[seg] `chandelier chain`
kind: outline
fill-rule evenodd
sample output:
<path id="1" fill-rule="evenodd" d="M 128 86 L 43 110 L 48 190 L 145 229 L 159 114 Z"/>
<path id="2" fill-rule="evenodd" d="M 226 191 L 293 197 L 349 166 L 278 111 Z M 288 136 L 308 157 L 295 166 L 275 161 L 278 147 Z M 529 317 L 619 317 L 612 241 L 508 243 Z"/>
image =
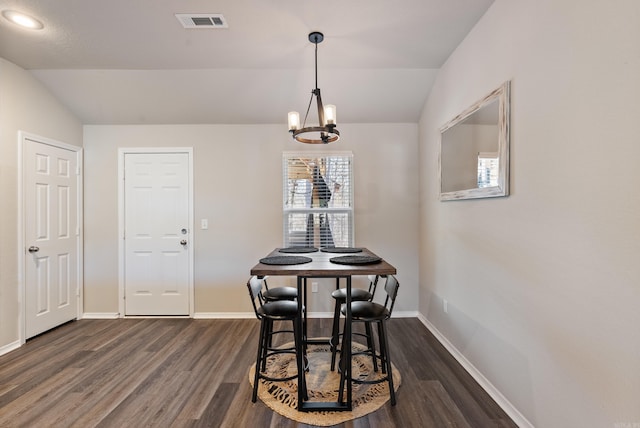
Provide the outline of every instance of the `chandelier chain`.
<path id="1" fill-rule="evenodd" d="M 318 53 L 318 42 L 316 42 L 315 45 L 315 85 L 316 91 L 318 88 L 318 61 L 317 57 Z"/>

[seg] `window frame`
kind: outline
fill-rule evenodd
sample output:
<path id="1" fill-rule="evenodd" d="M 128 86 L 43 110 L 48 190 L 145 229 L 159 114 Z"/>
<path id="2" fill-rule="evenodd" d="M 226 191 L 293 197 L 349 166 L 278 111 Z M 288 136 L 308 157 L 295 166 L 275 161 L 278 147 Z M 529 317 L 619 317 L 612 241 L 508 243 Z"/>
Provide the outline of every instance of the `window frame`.
<path id="1" fill-rule="evenodd" d="M 283 247 L 292 246 L 290 238 L 292 236 L 289 226 L 289 218 L 291 214 L 346 214 L 346 222 L 348 229 L 346 246 L 354 246 L 355 239 L 354 176 L 354 157 L 352 152 L 348 151 L 319 151 L 317 152 L 285 151 L 282 157 L 282 187 L 283 197 L 282 204 L 283 214 L 282 219 Z M 348 165 L 348 176 L 349 190 L 346 202 L 349 206 L 333 207 L 288 207 L 289 195 L 290 191 L 289 184 L 289 161 L 293 159 L 302 159 L 331 158 L 344 158 Z"/>

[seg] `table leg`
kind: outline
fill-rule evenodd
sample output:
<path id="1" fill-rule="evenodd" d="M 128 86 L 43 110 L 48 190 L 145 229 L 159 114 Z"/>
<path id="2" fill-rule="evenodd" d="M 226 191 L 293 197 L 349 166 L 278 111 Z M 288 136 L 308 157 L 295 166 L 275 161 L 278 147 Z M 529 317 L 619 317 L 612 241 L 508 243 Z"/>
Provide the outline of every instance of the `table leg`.
<path id="1" fill-rule="evenodd" d="M 308 338 L 308 315 L 307 292 L 307 287 L 308 283 L 307 282 L 308 278 L 304 277 L 303 292 L 304 315 L 303 322 L 303 342 L 304 356 L 307 352 Z"/>
<path id="2" fill-rule="evenodd" d="M 326 345 L 326 340 L 315 339 L 307 337 L 306 317 L 306 313 L 303 313 L 303 301 L 305 311 L 307 302 L 306 293 L 307 277 L 297 276 L 298 302 L 298 315 L 297 320 L 298 332 L 296 337 L 300 339 L 296 345 L 296 358 L 298 370 L 298 411 L 352 411 L 352 383 L 348 381 L 346 389 L 347 391 L 346 399 L 341 392 L 338 401 L 329 402 L 306 401 L 305 386 L 304 380 L 306 348 L 308 344 L 322 344 Z M 345 357 L 348 358 L 345 370 L 349 379 L 352 375 L 351 362 L 351 310 L 350 306 L 351 298 L 351 276 L 341 276 L 347 279 L 347 309 L 345 329 L 343 337 L 345 352 Z M 337 284 L 339 284 L 339 278 L 337 278 Z"/>
<path id="3" fill-rule="evenodd" d="M 352 277 L 348 275 L 347 279 L 346 290 L 346 305 L 345 324 L 343 340 L 345 342 L 343 349 L 345 352 L 347 388 L 347 395 L 346 404 L 349 410 L 352 410 L 352 384 L 351 380 L 352 376 L 352 318 L 351 311 L 352 289 Z"/>
<path id="4" fill-rule="evenodd" d="M 296 332 L 296 355 L 298 375 L 298 410 L 302 410 L 305 396 L 304 391 L 305 387 L 304 376 L 304 350 L 305 348 L 306 332 L 302 330 L 305 328 L 303 320 L 303 299 L 297 298 L 298 308 L 298 316 L 295 321 L 297 325 Z M 307 282 L 303 278 L 298 276 L 297 280 L 298 296 L 302 296 L 304 291 L 303 282 Z"/>

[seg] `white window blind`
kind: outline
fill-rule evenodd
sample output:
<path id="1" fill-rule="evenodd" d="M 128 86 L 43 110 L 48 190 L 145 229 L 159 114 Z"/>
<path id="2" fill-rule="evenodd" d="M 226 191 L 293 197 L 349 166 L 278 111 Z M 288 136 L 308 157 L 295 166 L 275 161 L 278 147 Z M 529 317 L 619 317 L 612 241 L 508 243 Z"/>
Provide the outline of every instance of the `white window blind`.
<path id="1" fill-rule="evenodd" d="M 353 155 L 348 152 L 305 153 L 284 152 L 283 157 L 283 216 L 284 246 L 333 247 L 350 247 L 354 245 L 353 220 Z"/>

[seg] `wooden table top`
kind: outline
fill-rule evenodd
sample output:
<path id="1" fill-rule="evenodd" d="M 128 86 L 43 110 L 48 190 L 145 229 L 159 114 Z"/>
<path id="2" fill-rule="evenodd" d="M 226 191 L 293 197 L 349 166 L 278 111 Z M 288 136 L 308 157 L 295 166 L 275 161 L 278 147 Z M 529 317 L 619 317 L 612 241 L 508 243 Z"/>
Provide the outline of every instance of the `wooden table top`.
<path id="1" fill-rule="evenodd" d="M 266 275 L 322 277 L 349 276 L 358 275 L 396 275 L 396 268 L 383 259 L 378 263 L 359 265 L 343 265 L 330 262 L 330 258 L 348 255 L 369 256 L 380 257 L 363 247 L 362 252 L 351 254 L 332 253 L 319 251 L 310 253 L 282 254 L 277 248 L 265 257 L 284 256 L 302 256 L 312 258 L 311 262 L 302 264 L 292 265 L 268 265 L 259 263 L 251 269 L 251 275 L 266 276 Z"/>

